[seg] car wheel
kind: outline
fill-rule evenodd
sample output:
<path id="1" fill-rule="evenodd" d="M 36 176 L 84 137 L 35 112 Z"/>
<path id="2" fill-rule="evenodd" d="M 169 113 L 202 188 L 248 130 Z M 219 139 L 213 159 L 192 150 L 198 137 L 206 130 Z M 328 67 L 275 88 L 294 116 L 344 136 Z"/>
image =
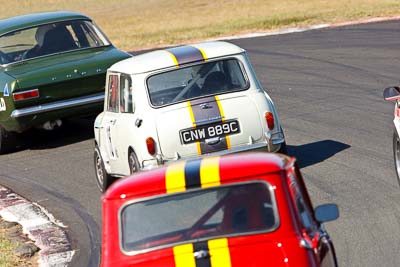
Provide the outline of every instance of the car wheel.
<path id="1" fill-rule="evenodd" d="M 395 128 L 393 135 L 393 146 L 394 160 L 396 173 L 399 184 L 400 186 L 400 140 L 397 132 Z"/>
<path id="2" fill-rule="evenodd" d="M 135 173 L 139 171 L 139 164 L 138 159 L 134 151 L 130 150 L 128 158 L 128 160 L 130 171 L 131 174 Z"/>
<path id="3" fill-rule="evenodd" d="M 3 154 L 11 151 L 17 148 L 17 143 L 16 134 L 11 132 L 6 131 L 3 127 L 0 126 L 0 154 Z"/>
<path id="4" fill-rule="evenodd" d="M 108 174 L 104 166 L 104 163 L 101 156 L 98 146 L 95 147 L 94 156 L 94 163 L 96 178 L 97 184 L 101 192 L 105 192 L 110 185 L 114 182 L 115 178 Z"/>

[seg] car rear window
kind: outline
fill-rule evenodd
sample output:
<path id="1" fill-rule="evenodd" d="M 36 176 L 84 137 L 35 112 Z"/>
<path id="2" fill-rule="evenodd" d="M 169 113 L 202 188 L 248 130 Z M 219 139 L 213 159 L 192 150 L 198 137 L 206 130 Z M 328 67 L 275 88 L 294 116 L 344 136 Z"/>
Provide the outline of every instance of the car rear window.
<path id="1" fill-rule="evenodd" d="M 255 182 L 197 190 L 190 190 L 185 192 L 132 203 L 125 206 L 121 211 L 120 218 L 121 245 L 123 251 L 132 253 L 153 248 L 167 246 L 192 240 L 205 239 L 220 236 L 228 236 L 271 231 L 276 229 L 279 223 L 278 215 L 273 188 L 265 182 Z"/>
<path id="2" fill-rule="evenodd" d="M 7 64 L 20 61 L 47 55 L 79 49 L 95 47 L 109 45 L 110 43 L 102 33 L 91 21 L 81 20 L 73 20 L 40 25 L 31 28 L 14 31 L 0 36 L 0 64 Z"/>
<path id="3" fill-rule="evenodd" d="M 218 60 L 184 67 L 171 71 L 160 73 L 152 76 L 147 79 L 147 84 L 150 100 L 152 105 L 157 107 L 208 95 L 214 95 L 232 92 L 236 91 L 245 90 L 249 87 L 248 81 L 241 63 L 238 59 L 233 59 Z"/>

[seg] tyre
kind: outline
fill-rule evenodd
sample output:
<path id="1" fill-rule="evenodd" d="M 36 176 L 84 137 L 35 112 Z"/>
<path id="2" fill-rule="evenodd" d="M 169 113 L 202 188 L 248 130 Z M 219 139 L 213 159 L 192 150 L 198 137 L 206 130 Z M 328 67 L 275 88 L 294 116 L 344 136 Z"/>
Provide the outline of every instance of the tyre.
<path id="1" fill-rule="evenodd" d="M 281 143 L 281 147 L 280 148 L 277 152 L 278 153 L 286 155 L 288 155 L 287 147 L 286 142 L 282 142 L 284 143 Z"/>
<path id="2" fill-rule="evenodd" d="M 0 126 L 0 154 L 4 154 L 11 151 L 15 150 L 17 147 L 17 141 L 16 134 L 11 132 L 6 131 L 3 127 Z"/>
<path id="3" fill-rule="evenodd" d="M 134 151 L 132 150 L 129 151 L 128 160 L 130 171 L 130 173 L 133 174 L 139 171 L 139 167 L 140 168 L 138 159 Z"/>
<path id="4" fill-rule="evenodd" d="M 286 142 L 286 138 L 285 140 L 282 144 L 281 142 L 281 146 L 280 149 L 276 152 L 278 153 L 286 155 L 288 155 L 287 147 Z M 284 139 L 285 137 L 282 127 L 280 127 L 280 131 L 283 133 Z"/>
<path id="5" fill-rule="evenodd" d="M 101 192 L 105 192 L 110 185 L 115 181 L 115 178 L 108 174 L 104 166 L 104 163 L 101 156 L 98 146 L 95 147 L 94 156 L 94 163 L 96 178 L 97 184 Z"/>
<path id="6" fill-rule="evenodd" d="M 395 128 L 394 130 L 393 137 L 393 149 L 394 159 L 395 169 L 397 177 L 397 178 L 400 186 L 400 140 L 397 132 Z"/>

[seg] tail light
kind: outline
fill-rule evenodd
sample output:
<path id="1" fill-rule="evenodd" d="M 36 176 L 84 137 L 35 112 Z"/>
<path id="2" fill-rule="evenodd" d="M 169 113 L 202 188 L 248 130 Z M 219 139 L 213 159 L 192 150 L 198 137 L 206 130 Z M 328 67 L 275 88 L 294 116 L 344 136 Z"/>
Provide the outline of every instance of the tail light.
<path id="1" fill-rule="evenodd" d="M 153 138 L 152 137 L 148 137 L 146 140 L 147 149 L 149 154 L 152 155 L 156 154 L 155 153 L 155 142 Z"/>
<path id="2" fill-rule="evenodd" d="M 26 100 L 27 99 L 35 98 L 39 97 L 39 91 L 38 89 L 34 89 L 34 90 L 25 91 L 21 92 L 13 93 L 13 97 L 14 101 Z"/>
<path id="3" fill-rule="evenodd" d="M 265 115 L 266 122 L 269 129 L 272 130 L 273 130 L 275 125 L 274 124 L 274 116 L 272 112 L 266 112 Z"/>

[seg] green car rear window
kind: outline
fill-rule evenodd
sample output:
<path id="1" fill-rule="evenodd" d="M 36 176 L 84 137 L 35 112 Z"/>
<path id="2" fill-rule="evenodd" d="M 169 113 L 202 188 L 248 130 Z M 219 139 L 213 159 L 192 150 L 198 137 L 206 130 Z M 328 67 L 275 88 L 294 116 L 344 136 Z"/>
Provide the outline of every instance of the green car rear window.
<path id="1" fill-rule="evenodd" d="M 279 222 L 274 192 L 271 186 L 264 182 L 253 182 L 198 190 L 191 190 L 181 193 L 146 200 L 129 204 L 124 207 L 120 215 L 120 225 L 122 249 L 127 253 L 133 253 L 143 250 L 164 246 L 200 239 L 222 236 L 240 235 L 261 232 L 267 232 L 277 229 Z"/>
<path id="2" fill-rule="evenodd" d="M 103 46 L 111 44 L 102 33 L 94 24 L 89 21 L 83 20 L 72 20 L 68 21 L 47 24 L 11 32 L 0 36 L 0 64 L 8 64 L 21 61 L 57 53 L 80 49 Z"/>

